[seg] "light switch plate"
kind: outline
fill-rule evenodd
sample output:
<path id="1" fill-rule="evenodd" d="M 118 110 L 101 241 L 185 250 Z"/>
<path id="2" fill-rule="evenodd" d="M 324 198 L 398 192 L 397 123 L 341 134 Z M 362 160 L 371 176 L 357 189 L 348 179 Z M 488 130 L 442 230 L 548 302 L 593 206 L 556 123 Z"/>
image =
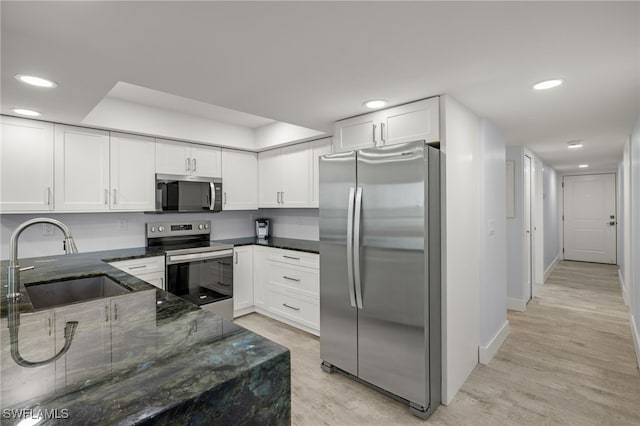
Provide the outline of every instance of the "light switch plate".
<path id="1" fill-rule="evenodd" d="M 491 236 L 495 234 L 495 220 L 490 219 L 489 221 L 488 219 L 488 236 Z"/>

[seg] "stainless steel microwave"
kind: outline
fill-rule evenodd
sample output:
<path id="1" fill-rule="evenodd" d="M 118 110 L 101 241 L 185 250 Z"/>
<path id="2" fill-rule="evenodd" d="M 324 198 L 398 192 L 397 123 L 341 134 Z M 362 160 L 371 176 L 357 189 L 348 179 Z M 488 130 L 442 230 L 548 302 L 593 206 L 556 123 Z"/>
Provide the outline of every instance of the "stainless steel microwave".
<path id="1" fill-rule="evenodd" d="M 156 174 L 156 212 L 218 212 L 222 210 L 222 179 L 218 178 L 208 178 L 189 176 L 161 174 Z"/>

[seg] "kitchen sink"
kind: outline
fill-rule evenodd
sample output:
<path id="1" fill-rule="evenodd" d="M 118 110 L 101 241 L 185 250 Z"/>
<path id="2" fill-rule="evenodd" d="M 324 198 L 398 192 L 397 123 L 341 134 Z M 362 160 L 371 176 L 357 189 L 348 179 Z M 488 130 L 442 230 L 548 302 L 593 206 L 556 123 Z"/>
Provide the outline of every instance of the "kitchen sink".
<path id="1" fill-rule="evenodd" d="M 27 284 L 25 286 L 32 304 L 35 309 L 40 309 L 66 305 L 84 301 L 116 296 L 131 292 L 115 281 L 104 275 L 48 282 Z"/>

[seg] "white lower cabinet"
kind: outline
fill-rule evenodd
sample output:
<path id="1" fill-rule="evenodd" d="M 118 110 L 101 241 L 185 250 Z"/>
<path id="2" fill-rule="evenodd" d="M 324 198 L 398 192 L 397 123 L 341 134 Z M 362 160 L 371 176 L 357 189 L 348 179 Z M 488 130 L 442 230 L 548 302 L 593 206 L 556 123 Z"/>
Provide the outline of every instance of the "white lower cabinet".
<path id="1" fill-rule="evenodd" d="M 11 360 L 10 332 L 7 326 L 7 318 L 3 318 L 0 322 L 0 340 L 2 344 L 0 348 L 0 356 L 3 361 L 0 365 L 0 374 L 2 380 L 0 399 L 4 408 L 32 398 L 42 397 L 55 393 L 55 364 L 51 363 L 33 368 L 20 366 Z M 54 354 L 55 345 L 54 318 L 52 309 L 40 312 L 20 314 L 20 323 L 18 331 L 18 346 L 20 355 L 27 361 L 35 362 L 51 358 Z"/>
<path id="2" fill-rule="evenodd" d="M 319 336 L 319 256 L 315 254 L 296 251 L 264 247 L 257 245 L 253 247 L 253 303 L 249 309 L 243 309 L 242 314 L 255 311 Z M 235 280 L 244 277 L 236 275 L 234 270 L 234 289 L 237 288 Z M 234 299 L 238 296 L 234 292 Z"/>
<path id="3" fill-rule="evenodd" d="M 109 263 L 111 266 L 124 271 L 165 291 L 165 256 L 156 256 L 152 257 L 113 262 Z"/>
<path id="4" fill-rule="evenodd" d="M 111 373 L 143 361 L 156 350 L 154 331 L 156 324 L 156 305 L 155 290 L 147 290 L 114 297 L 70 305 L 54 309 L 55 325 L 55 351 L 60 351 L 65 344 L 64 329 L 67 322 L 74 321 L 79 322 L 69 350 L 55 364 L 55 383 L 56 391 L 81 386 L 88 380 L 95 381 L 109 377 Z"/>
<path id="5" fill-rule="evenodd" d="M 234 318 L 252 312 L 253 310 L 254 301 L 253 286 L 253 246 L 249 245 L 250 246 L 234 247 L 234 254 L 233 277 L 233 302 Z"/>

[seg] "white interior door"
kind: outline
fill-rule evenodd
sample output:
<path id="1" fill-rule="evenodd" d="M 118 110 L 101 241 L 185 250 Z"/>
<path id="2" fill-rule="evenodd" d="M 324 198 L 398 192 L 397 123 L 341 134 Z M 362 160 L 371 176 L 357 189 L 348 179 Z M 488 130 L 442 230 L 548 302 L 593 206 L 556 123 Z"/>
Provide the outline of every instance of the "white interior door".
<path id="1" fill-rule="evenodd" d="M 570 260 L 614 264 L 616 263 L 616 199 L 615 174 L 599 174 L 595 175 L 565 176 L 563 180 L 564 192 L 564 259 Z"/>
<path id="2" fill-rule="evenodd" d="M 532 239 L 531 231 L 532 227 L 531 212 L 531 197 L 532 193 L 531 188 L 532 178 L 531 180 L 532 162 L 530 156 L 524 156 L 524 211 L 523 215 L 524 223 L 524 257 L 525 285 L 525 300 L 530 301 L 532 294 L 532 249 L 531 245 Z"/>

